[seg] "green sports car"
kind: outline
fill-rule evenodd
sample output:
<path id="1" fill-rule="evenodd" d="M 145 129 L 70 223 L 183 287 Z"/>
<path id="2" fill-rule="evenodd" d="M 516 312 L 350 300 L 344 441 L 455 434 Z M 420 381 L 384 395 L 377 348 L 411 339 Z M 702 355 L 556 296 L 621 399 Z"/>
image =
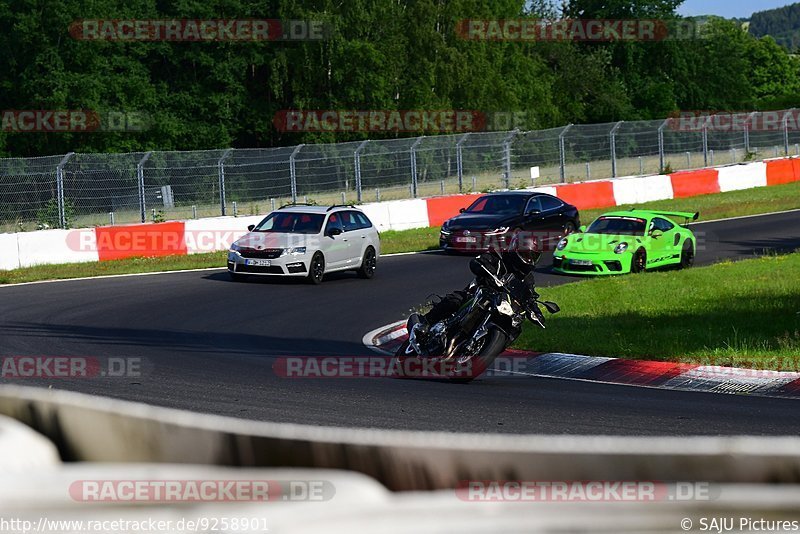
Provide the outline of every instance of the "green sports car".
<path id="1" fill-rule="evenodd" d="M 672 265 L 688 268 L 693 264 L 696 251 L 696 238 L 690 229 L 677 223 L 673 219 L 697 220 L 699 213 L 665 212 L 638 210 L 612 212 L 602 215 L 587 228 L 581 227 L 579 232 L 567 236 L 560 240 L 554 253 L 553 267 L 555 272 L 566 274 L 593 275 L 611 275 L 642 271 Z"/>

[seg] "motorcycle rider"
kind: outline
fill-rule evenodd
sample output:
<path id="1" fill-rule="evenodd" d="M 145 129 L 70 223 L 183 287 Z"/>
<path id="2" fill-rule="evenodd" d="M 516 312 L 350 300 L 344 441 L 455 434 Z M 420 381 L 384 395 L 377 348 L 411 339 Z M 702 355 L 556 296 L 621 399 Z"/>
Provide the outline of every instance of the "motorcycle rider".
<path id="1" fill-rule="evenodd" d="M 522 290 L 530 293 L 528 299 L 531 304 L 531 308 L 538 317 L 543 317 L 535 303 L 539 296 L 535 289 L 532 273 L 542 253 L 538 250 L 537 241 L 532 235 L 517 231 L 512 237 L 507 247 L 500 247 L 490 246 L 488 251 L 470 261 L 470 270 L 476 277 L 477 286 L 490 284 L 491 274 L 498 275 L 503 274 L 503 265 L 507 272 L 512 272 L 516 274 L 519 280 L 524 282 L 526 287 Z M 423 315 L 413 314 L 409 319 L 407 327 L 410 333 L 416 325 L 416 337 L 423 342 L 431 326 L 455 314 L 469 298 L 472 284 L 463 290 L 457 291 L 448 294 L 435 304 L 430 311 Z"/>

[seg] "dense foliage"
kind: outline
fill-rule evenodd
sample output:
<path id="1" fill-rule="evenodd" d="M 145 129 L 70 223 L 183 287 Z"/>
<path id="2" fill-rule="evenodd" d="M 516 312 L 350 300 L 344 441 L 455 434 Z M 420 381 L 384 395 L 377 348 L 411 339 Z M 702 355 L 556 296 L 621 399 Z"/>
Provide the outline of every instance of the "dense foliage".
<path id="1" fill-rule="evenodd" d="M 365 133 L 283 134 L 272 125 L 276 111 L 288 109 L 430 109 L 457 109 L 526 112 L 524 128 L 535 129 L 577 123 L 660 118 L 679 110 L 732 110 L 797 106 L 800 89 L 800 64 L 770 38 L 756 39 L 733 22 L 713 18 L 704 26 L 702 38 L 653 42 L 590 43 L 470 41 L 460 38 L 455 30 L 459 20 L 557 17 L 674 19 L 679 0 L 569 0 L 557 10 L 549 0 L 315 0 L 181 0 L 173 3 L 156 0 L 10 0 L 0 3 L 0 110 L 60 109 L 123 110 L 149 113 L 154 120 L 149 130 L 137 133 L 0 133 L 0 156 L 28 156 L 62 153 L 270 146 L 362 139 Z M 323 19 L 335 29 L 328 40 L 296 42 L 146 42 L 84 41 L 71 38 L 68 29 L 73 21 L 93 18 L 114 19 L 223 18 Z"/>
<path id="2" fill-rule="evenodd" d="M 800 45 L 800 3 L 798 3 L 774 9 L 754 13 L 750 20 L 749 29 L 751 33 L 757 37 L 770 36 L 774 38 L 777 43 L 792 51 L 796 51 Z"/>

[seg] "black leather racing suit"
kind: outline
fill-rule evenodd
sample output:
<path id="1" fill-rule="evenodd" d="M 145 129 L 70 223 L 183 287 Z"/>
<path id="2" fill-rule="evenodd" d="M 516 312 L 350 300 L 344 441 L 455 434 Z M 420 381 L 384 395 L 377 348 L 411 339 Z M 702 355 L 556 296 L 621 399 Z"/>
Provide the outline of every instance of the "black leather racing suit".
<path id="1" fill-rule="evenodd" d="M 480 286 L 489 277 L 483 267 L 486 267 L 491 273 L 497 273 L 501 259 L 507 270 L 516 274 L 520 280 L 524 280 L 527 275 L 534 271 L 534 267 L 522 261 L 516 253 L 510 252 L 486 252 L 470 261 L 470 268 Z M 424 316 L 425 321 L 431 326 L 456 313 L 470 296 L 469 287 L 463 290 L 450 293 L 434 304 L 433 308 Z M 534 286 L 530 285 L 531 298 L 538 297 Z"/>

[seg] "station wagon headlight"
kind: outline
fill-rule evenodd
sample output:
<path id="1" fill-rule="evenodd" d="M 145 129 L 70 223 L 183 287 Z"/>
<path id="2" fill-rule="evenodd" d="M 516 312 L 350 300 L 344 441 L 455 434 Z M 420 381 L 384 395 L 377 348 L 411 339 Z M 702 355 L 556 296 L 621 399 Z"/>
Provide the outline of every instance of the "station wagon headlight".
<path id="1" fill-rule="evenodd" d="M 282 256 L 291 255 L 302 255 L 306 253 L 306 247 L 296 247 L 292 248 L 288 248 L 283 250 Z"/>
<path id="2" fill-rule="evenodd" d="M 448 220 L 444 222 L 441 229 L 441 233 L 445 234 L 449 234 L 450 233 L 449 228 L 450 224 L 450 220 Z"/>
<path id="3" fill-rule="evenodd" d="M 568 243 L 568 238 L 564 237 L 566 238 L 562 238 L 557 245 L 556 249 L 558 250 L 562 250 L 565 249 Z"/>
<path id="4" fill-rule="evenodd" d="M 241 250 L 241 247 L 235 243 L 233 243 L 230 247 L 229 252 L 233 253 L 237 255 L 241 255 L 239 251 Z"/>
<path id="5" fill-rule="evenodd" d="M 626 242 L 621 242 L 623 243 L 618 244 L 614 250 L 614 253 L 618 254 L 622 254 L 626 252 L 628 248 L 628 243 Z"/>

